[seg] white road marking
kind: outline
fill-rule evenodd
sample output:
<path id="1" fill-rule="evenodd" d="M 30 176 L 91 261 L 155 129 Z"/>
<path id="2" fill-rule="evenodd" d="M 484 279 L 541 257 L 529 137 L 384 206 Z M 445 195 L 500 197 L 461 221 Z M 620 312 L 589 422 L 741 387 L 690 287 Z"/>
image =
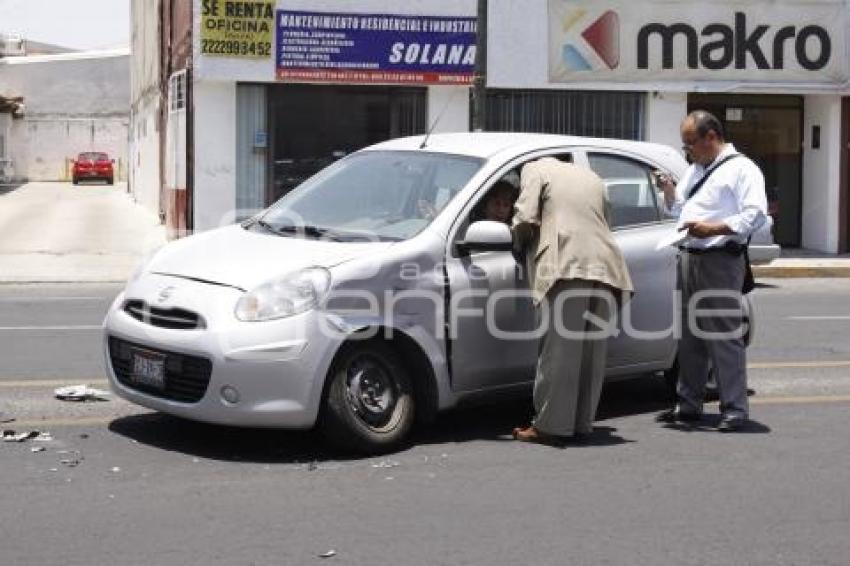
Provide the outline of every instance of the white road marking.
<path id="1" fill-rule="evenodd" d="M 74 385 L 84 383 L 96 387 L 104 387 L 108 386 L 108 381 L 101 376 L 95 378 L 91 377 L 84 377 L 72 379 L 35 379 L 29 380 L 20 378 L 12 380 L 8 380 L 4 379 L 0 380 L 0 388 L 29 388 L 48 387 L 50 388 Z"/>
<path id="2" fill-rule="evenodd" d="M 850 367 L 850 361 L 813 361 L 809 362 L 803 361 L 792 361 L 790 362 L 775 362 L 751 363 L 747 365 L 747 369 L 773 369 L 796 368 L 839 368 Z"/>
<path id="3" fill-rule="evenodd" d="M 802 321 L 850 321 L 850 316 L 792 316 L 787 318 L 787 320 Z"/>
<path id="4" fill-rule="evenodd" d="M 73 325 L 69 326 L 18 326 L 0 327 L 0 331 L 73 331 L 82 330 L 86 331 L 97 330 L 102 330 L 102 325 Z"/>
<path id="5" fill-rule="evenodd" d="M 70 296 L 66 297 L 47 297 L 30 296 L 26 297 L 14 297 L 0 298 L 0 303 L 36 302 L 50 302 L 73 301 L 105 301 L 112 300 L 107 297 L 74 297 Z"/>

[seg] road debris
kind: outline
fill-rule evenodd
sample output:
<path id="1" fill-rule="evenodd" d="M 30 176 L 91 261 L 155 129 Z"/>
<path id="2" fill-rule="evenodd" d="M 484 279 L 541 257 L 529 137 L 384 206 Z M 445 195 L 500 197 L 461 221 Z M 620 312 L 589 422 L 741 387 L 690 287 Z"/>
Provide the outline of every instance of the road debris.
<path id="1" fill-rule="evenodd" d="M 43 446 L 36 446 L 38 447 L 33 447 L 29 450 L 33 453 L 36 453 L 43 452 L 47 449 Z"/>
<path id="2" fill-rule="evenodd" d="M 372 468 L 384 469 L 387 468 L 392 468 L 400 466 L 400 462 L 389 460 L 384 460 L 384 461 L 372 465 Z"/>
<path id="3" fill-rule="evenodd" d="M 37 438 L 41 433 L 38 431 L 30 431 L 18 433 L 14 430 L 4 430 L 2 433 L 2 440 L 5 442 L 16 442 L 20 443 L 32 439 Z"/>
<path id="4" fill-rule="evenodd" d="M 318 463 L 317 461 L 312 461 L 308 464 L 307 469 L 309 471 L 314 471 L 318 469 L 319 468 Z"/>
<path id="5" fill-rule="evenodd" d="M 116 473 L 120 472 L 121 470 L 121 468 L 116 466 L 116 467 L 111 468 L 111 472 Z"/>
<path id="6" fill-rule="evenodd" d="M 102 390 L 92 388 L 85 384 L 57 388 L 54 392 L 55 397 L 60 400 L 67 401 L 81 402 L 92 401 L 109 401 L 109 392 Z"/>
<path id="7" fill-rule="evenodd" d="M 0 423 L 9 423 L 15 421 L 15 418 L 3 412 L 0 412 Z"/>
<path id="8" fill-rule="evenodd" d="M 335 550 L 330 550 L 320 555 L 319 556 L 319 557 L 324 559 L 333 557 L 337 554 Z"/>

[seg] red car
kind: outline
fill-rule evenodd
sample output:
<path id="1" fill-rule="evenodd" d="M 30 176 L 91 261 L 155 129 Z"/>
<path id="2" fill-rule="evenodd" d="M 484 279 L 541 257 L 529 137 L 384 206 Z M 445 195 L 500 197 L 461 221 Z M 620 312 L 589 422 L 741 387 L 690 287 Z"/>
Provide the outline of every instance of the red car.
<path id="1" fill-rule="evenodd" d="M 112 185 L 114 181 L 113 164 L 114 160 L 110 159 L 107 153 L 101 152 L 83 152 L 78 155 L 77 159 L 73 162 L 72 179 L 73 184 L 77 184 L 82 180 L 92 180 L 96 179 L 105 180 L 107 184 Z"/>

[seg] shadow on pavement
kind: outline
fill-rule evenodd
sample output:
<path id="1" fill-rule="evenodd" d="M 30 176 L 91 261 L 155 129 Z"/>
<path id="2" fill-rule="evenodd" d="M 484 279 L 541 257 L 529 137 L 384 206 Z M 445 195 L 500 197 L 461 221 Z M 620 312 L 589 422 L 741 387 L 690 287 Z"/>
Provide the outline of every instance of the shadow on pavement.
<path id="1" fill-rule="evenodd" d="M 695 423 L 673 423 L 661 425 L 668 429 L 691 433 L 698 432 L 706 432 L 714 434 L 718 434 L 717 427 L 720 422 L 720 414 L 714 415 L 704 415 L 702 419 Z M 730 435 L 751 434 L 767 434 L 772 431 L 768 426 L 754 420 L 748 420 L 740 430 L 730 433 L 725 433 Z"/>
<path id="2" fill-rule="evenodd" d="M 244 461 L 258 463 L 301 463 L 363 459 L 367 457 L 344 453 L 326 446 L 321 435 L 313 431 L 287 431 L 230 427 L 195 422 L 159 413 L 148 413 L 119 418 L 109 424 L 110 431 L 135 441 L 164 450 L 178 452 L 202 458 L 224 461 Z M 441 414 L 433 424 L 415 429 L 411 439 L 412 445 L 440 445 L 484 440 L 513 442 L 511 432 L 514 427 L 529 423 L 533 414 L 531 396 L 509 402 L 457 409 Z M 615 434 L 615 429 L 600 422 L 611 418 L 657 411 L 668 406 L 666 388 L 660 379 L 646 378 L 605 385 L 594 433 L 580 442 L 567 442 L 564 446 L 611 446 L 629 442 Z"/>
<path id="3" fill-rule="evenodd" d="M 8 184 L 4 184 L 0 183 L 0 196 L 10 193 L 14 191 L 24 185 L 22 183 Z"/>

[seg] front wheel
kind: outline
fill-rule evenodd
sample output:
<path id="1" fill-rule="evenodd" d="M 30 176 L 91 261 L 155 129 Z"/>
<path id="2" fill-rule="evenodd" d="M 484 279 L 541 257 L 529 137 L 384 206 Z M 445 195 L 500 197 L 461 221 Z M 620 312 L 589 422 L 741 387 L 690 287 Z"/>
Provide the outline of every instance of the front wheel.
<path id="1" fill-rule="evenodd" d="M 413 425 L 415 412 L 415 402 L 409 374 L 396 353 L 385 344 L 374 342 L 348 344 L 338 355 L 329 373 L 329 383 L 319 427 L 325 437 L 334 445 L 344 450 L 373 454 L 387 452 L 397 448 L 406 438 Z"/>

